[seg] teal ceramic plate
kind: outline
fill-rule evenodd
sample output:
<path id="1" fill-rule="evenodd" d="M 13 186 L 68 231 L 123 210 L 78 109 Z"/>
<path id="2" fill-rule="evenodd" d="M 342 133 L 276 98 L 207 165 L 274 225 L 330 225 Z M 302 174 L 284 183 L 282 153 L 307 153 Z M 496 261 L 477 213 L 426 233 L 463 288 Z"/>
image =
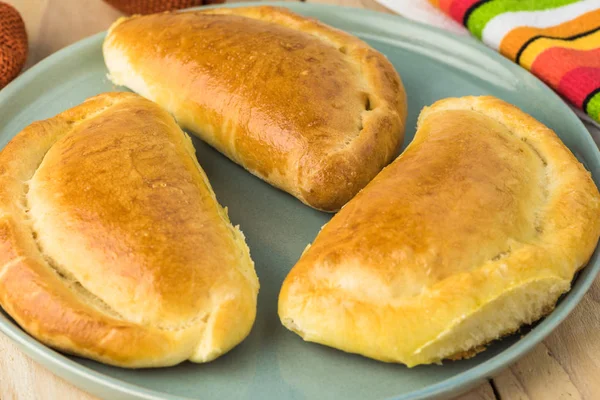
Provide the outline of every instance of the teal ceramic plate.
<path id="1" fill-rule="evenodd" d="M 278 291 L 286 274 L 329 216 L 306 207 L 290 196 L 257 179 L 199 141 L 195 140 L 199 161 L 208 174 L 220 202 L 229 208 L 232 221 L 240 225 L 247 237 L 261 282 L 257 320 L 250 336 L 230 353 L 206 365 L 183 364 L 173 368 L 132 371 L 109 367 L 87 360 L 62 355 L 43 346 L 19 329 L 9 317 L 0 312 L 0 330 L 14 341 L 23 351 L 58 375 L 87 391 L 108 399 L 130 398 L 143 399 L 326 399 L 418 399 L 454 395 L 490 376 L 525 353 L 552 331 L 577 304 L 591 284 L 600 267 L 597 254 L 574 282 L 572 291 L 564 297 L 554 312 L 525 335 L 514 336 L 496 343 L 473 359 L 411 369 L 398 365 L 385 364 L 318 345 L 306 343 L 280 325 L 276 312 Z M 492 94 L 520 107 L 551 127 L 592 173 L 597 184 L 600 177 L 600 159 L 598 150 L 583 125 L 560 99 L 532 75 L 470 39 L 460 39 L 449 34 L 393 16 L 362 10 L 301 3 L 281 3 L 297 12 L 311 16 L 361 37 L 388 57 L 402 76 L 408 94 L 409 112 L 405 144 L 412 140 L 417 115 L 422 107 L 448 96 Z M 32 121 L 52 116 L 98 93 L 116 89 L 107 81 L 101 51 L 104 34 L 98 34 L 55 54 L 37 65 L 0 92 L 0 147 Z"/>

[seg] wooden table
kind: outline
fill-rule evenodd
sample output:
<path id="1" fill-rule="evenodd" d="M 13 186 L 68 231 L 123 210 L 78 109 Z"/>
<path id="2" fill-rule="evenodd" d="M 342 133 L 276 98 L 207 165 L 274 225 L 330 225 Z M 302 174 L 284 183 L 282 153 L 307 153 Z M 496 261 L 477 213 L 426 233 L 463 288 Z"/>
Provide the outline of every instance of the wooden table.
<path id="1" fill-rule="evenodd" d="M 514 365 L 497 376 L 465 395 L 461 396 L 462 400 L 524 399 L 541 400 L 566 399 L 600 399 L 600 279 L 597 279 L 591 290 L 567 320 L 546 340 Z M 21 12 L 28 30 L 30 43 L 30 53 L 27 66 L 31 66 L 48 55 L 82 38 L 106 29 L 121 14 L 99 0 L 7 0 Z M 94 398 L 55 376 L 21 353 L 7 338 L 0 334 L 0 400 L 35 400 L 39 399 L 90 400 Z M 370 0 L 311 0 L 318 2 L 368 8 L 386 12 L 385 8 Z M 594 139 L 600 144 L 600 130 L 594 130 Z"/>

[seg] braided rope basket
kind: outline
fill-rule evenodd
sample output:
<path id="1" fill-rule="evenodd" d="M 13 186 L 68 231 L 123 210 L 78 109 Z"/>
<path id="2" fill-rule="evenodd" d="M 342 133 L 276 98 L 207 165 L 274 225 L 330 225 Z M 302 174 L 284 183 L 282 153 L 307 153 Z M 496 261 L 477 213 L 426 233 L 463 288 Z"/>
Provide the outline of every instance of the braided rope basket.
<path id="1" fill-rule="evenodd" d="M 16 9 L 4 2 L 0 2 L 0 88 L 4 87 L 17 76 L 22 69 L 27 59 L 28 45 L 28 41 L 24 23 L 20 15 Z"/>
<path id="2" fill-rule="evenodd" d="M 226 0 L 103 0 L 107 3 L 111 5 L 115 8 L 127 14 L 148 14 L 174 10 L 179 9 L 197 6 L 220 3 L 224 3 Z"/>

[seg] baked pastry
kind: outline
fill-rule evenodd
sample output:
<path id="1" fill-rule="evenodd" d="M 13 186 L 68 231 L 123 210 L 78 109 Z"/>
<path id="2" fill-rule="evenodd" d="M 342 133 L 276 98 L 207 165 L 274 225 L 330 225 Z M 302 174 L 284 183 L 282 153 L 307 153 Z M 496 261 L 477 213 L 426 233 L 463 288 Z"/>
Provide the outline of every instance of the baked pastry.
<path id="1" fill-rule="evenodd" d="M 442 100 L 421 112 L 415 138 L 405 151 L 337 214 L 322 230 L 284 281 L 279 298 L 279 313 L 282 323 L 308 341 L 316 342 L 383 361 L 403 363 L 411 367 L 418 364 L 437 363 L 446 358 L 466 358 L 484 349 L 486 344 L 533 322 L 551 311 L 560 295 L 568 291 L 574 275 L 590 258 L 600 236 L 600 195 L 589 174 L 551 130 L 515 107 L 493 97 L 465 97 Z"/>
<path id="2" fill-rule="evenodd" d="M 242 233 L 229 222 L 226 211 L 218 204 L 207 178 L 197 162 L 191 142 L 168 113 L 152 102 L 132 93 L 107 93 L 95 97 L 48 120 L 33 123 L 16 136 L 0 154 L 0 304 L 24 329 L 43 343 L 63 351 L 121 367 L 153 367 L 173 365 L 188 359 L 195 362 L 209 361 L 228 351 L 247 336 L 255 318 L 258 280 Z"/>
<path id="3" fill-rule="evenodd" d="M 174 115 L 182 127 L 189 130 L 255 175 L 295 196 L 307 205 L 326 211 L 335 211 L 349 200 L 392 160 L 402 142 L 406 112 L 406 98 L 400 78 L 386 58 L 359 39 L 314 20 L 302 17 L 282 8 L 268 7 L 248 7 L 159 14 L 118 19 L 110 29 L 102 49 L 111 80 L 159 103 Z"/>

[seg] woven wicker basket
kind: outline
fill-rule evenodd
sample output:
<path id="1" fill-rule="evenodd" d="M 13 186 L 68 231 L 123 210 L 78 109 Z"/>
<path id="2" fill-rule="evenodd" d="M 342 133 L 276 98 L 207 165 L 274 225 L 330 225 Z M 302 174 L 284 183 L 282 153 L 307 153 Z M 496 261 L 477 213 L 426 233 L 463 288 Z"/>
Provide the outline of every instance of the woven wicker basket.
<path id="1" fill-rule="evenodd" d="M 220 3 L 224 3 L 226 0 L 103 0 L 107 3 L 119 10 L 127 14 L 148 14 L 174 10 L 179 9 L 203 5 Z"/>
<path id="2" fill-rule="evenodd" d="M 0 2 L 0 88 L 4 87 L 17 76 L 22 69 L 26 61 L 28 49 L 28 41 L 24 23 L 18 11 L 11 6 L 3 2 Z"/>

